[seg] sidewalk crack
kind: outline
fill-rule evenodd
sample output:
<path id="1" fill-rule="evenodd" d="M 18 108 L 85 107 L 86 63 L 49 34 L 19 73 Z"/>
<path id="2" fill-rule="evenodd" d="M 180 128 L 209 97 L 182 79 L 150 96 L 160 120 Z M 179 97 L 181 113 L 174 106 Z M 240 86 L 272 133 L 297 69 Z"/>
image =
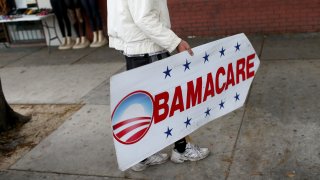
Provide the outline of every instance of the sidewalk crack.
<path id="1" fill-rule="evenodd" d="M 265 41 L 267 37 L 268 36 L 264 35 L 262 41 L 259 53 L 258 55 L 259 59 L 261 59 L 264 47 Z"/>
<path id="2" fill-rule="evenodd" d="M 236 139 L 231 152 L 230 163 L 228 166 L 228 167 L 225 173 L 225 180 L 227 180 L 229 177 L 230 171 L 233 164 L 234 157 L 235 155 L 236 147 L 237 147 L 240 135 L 240 134 L 242 127 L 245 115 L 247 111 L 247 104 L 248 104 L 251 92 L 252 86 L 251 86 L 249 90 L 248 95 L 246 101 L 244 105 L 244 110 L 243 114 L 241 118 L 241 122 L 238 130 Z"/>

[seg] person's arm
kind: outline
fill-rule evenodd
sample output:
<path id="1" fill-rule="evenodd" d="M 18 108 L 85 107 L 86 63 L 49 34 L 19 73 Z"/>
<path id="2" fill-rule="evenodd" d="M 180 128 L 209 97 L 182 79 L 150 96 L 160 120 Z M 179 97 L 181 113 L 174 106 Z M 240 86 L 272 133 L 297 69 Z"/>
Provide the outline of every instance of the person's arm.
<path id="1" fill-rule="evenodd" d="M 172 30 L 168 28 L 161 22 L 159 18 L 160 14 L 158 9 L 155 9 L 154 3 L 159 3 L 158 0 L 128 0 L 128 4 L 131 15 L 135 23 L 145 34 L 147 36 L 154 42 L 160 46 L 166 49 L 170 52 L 174 51 L 176 48 L 178 52 L 180 52 L 187 49 L 190 54 L 190 46 L 184 41 L 179 38 Z"/>

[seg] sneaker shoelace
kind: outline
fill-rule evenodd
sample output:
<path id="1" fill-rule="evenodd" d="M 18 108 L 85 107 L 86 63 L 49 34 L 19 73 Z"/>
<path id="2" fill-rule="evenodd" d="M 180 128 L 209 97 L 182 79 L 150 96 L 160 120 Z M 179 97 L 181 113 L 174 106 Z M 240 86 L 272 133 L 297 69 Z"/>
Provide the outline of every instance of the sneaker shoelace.
<path id="1" fill-rule="evenodd" d="M 201 155 L 202 154 L 201 151 L 200 147 L 196 145 L 190 144 L 190 147 L 186 149 L 190 149 L 191 150 L 190 153 L 196 153 L 197 155 Z"/>
<path id="2" fill-rule="evenodd" d="M 149 157 L 146 163 L 146 164 L 150 164 L 157 161 L 161 161 L 163 157 L 162 158 L 161 154 L 155 154 L 151 157 Z"/>

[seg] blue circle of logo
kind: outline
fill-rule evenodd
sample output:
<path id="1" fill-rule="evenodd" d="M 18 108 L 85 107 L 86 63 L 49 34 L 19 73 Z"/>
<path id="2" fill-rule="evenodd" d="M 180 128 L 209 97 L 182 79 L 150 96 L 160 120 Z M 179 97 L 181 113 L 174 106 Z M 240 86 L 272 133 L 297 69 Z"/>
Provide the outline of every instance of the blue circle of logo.
<path id="1" fill-rule="evenodd" d="M 149 129 L 152 123 L 153 117 L 153 99 L 151 95 L 147 92 L 143 91 L 137 91 L 128 95 L 119 102 L 114 111 L 112 115 L 112 121 L 113 135 L 118 142 L 125 144 L 132 144 L 137 142 L 145 136 Z"/>

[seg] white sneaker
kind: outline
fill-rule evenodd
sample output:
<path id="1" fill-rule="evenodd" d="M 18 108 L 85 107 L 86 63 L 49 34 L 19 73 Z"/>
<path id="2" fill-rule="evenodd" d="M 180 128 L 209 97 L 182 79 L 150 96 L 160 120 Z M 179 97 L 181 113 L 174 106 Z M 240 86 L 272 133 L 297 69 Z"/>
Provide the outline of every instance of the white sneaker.
<path id="1" fill-rule="evenodd" d="M 149 157 L 144 161 L 137 164 L 130 168 L 134 171 L 142 171 L 148 167 L 149 166 L 154 165 L 161 164 L 167 161 L 169 157 L 168 154 L 162 153 L 157 153 Z"/>
<path id="2" fill-rule="evenodd" d="M 171 161 L 173 161 L 175 163 L 182 163 L 185 161 L 197 161 L 206 158 L 209 154 L 210 152 L 208 148 L 200 148 L 196 145 L 195 145 L 188 143 L 187 143 L 186 147 L 185 152 L 181 153 L 174 149 L 172 150 Z"/>

